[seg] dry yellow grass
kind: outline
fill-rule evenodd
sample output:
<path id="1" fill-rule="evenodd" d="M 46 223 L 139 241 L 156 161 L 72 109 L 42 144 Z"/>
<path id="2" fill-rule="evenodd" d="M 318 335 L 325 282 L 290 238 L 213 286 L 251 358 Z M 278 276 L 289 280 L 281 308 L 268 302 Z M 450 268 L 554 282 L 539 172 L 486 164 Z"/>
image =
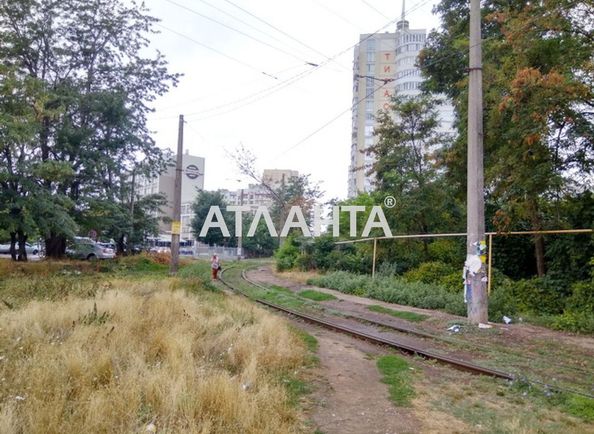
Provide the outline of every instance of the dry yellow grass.
<path id="1" fill-rule="evenodd" d="M 306 284 L 309 279 L 315 277 L 319 277 L 320 273 L 313 271 L 299 271 L 295 270 L 279 272 L 273 269 L 274 274 L 279 277 L 295 281 L 302 284 Z"/>
<path id="2" fill-rule="evenodd" d="M 158 289 L 163 284 L 135 283 L 127 285 L 122 281 L 114 281 L 109 290 L 100 292 L 94 299 L 71 298 L 60 302 L 34 301 L 21 309 L 0 313 L 0 433 L 122 433 L 145 432 L 154 426 L 158 432 L 207 433 L 297 433 L 301 426 L 297 411 L 290 406 L 281 380 L 283 373 L 292 372 L 304 363 L 305 348 L 302 342 L 290 332 L 283 321 L 243 301 L 210 293 L 187 296 L 184 292 Z"/>

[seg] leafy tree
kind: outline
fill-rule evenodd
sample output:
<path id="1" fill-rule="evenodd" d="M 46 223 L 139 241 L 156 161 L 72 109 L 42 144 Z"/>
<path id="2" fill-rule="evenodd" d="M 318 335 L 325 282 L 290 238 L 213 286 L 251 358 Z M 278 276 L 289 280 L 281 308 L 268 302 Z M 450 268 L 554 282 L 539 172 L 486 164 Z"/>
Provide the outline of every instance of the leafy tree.
<path id="1" fill-rule="evenodd" d="M 313 207 L 317 200 L 324 195 L 318 183 L 313 183 L 310 179 L 310 175 L 299 175 L 288 179 L 279 186 L 270 184 L 263 179 L 256 168 L 256 158 L 252 152 L 242 145 L 231 157 L 235 162 L 240 172 L 244 175 L 254 180 L 268 192 L 273 203 L 271 212 L 271 216 L 276 225 L 279 234 L 278 241 L 280 244 L 280 232 L 292 206 L 299 206 L 301 209 L 306 220 L 311 221 Z"/>
<path id="2" fill-rule="evenodd" d="M 264 221 L 260 219 L 253 237 L 244 237 L 242 240 L 242 245 L 246 255 L 254 257 L 267 257 L 271 256 L 278 245 L 276 239 L 271 236 Z M 245 228 L 249 228 L 253 219 L 253 216 L 245 216 L 244 225 L 244 235 L 246 230 Z"/>
<path id="3" fill-rule="evenodd" d="M 86 210 L 99 200 L 106 199 L 105 204 L 117 202 L 117 194 L 135 162 L 136 155 L 143 154 L 152 173 L 162 171 L 165 163 L 162 152 L 155 145 L 146 127 L 147 103 L 167 91 L 169 86 L 176 83 L 177 76 L 168 72 L 163 57 L 159 54 L 152 58 L 142 57 L 148 45 L 147 33 L 151 33 L 155 19 L 147 15 L 145 6 L 118 0 L 67 0 L 60 2 L 29 0 L 1 0 L 0 5 L 0 59 L 14 69 L 14 76 L 23 83 L 34 83 L 35 91 L 21 99 L 21 105 L 33 111 L 34 117 L 25 123 L 35 132 L 17 149 L 9 147 L 5 160 L 23 162 L 15 175 L 18 189 L 24 189 L 25 180 L 36 185 L 34 190 L 40 197 L 39 203 L 50 207 L 42 210 L 44 221 L 37 223 L 44 238 L 48 256 L 58 256 L 64 253 L 66 237 L 72 236 L 75 228 L 71 221 L 64 225 L 66 217 L 72 215 L 73 208 Z"/>
<path id="4" fill-rule="evenodd" d="M 538 230 L 563 223 L 554 215 L 555 204 L 571 191 L 580 192 L 591 188 L 591 176 L 594 159 L 594 95 L 592 58 L 594 34 L 592 23 L 593 3 L 570 0 L 533 2 L 514 1 L 504 2 L 492 0 L 483 4 L 483 66 L 485 89 L 485 170 L 488 199 L 494 206 L 493 223 L 498 230 L 506 230 L 527 225 L 528 229 Z M 435 10 L 442 17 L 443 29 L 430 34 L 428 45 L 421 55 L 421 67 L 428 78 L 427 88 L 433 91 L 444 92 L 455 99 L 458 116 L 459 138 L 447 157 L 450 179 L 455 180 L 461 193 L 464 184 L 465 160 L 466 77 L 463 72 L 467 64 L 466 53 L 468 46 L 468 5 L 460 0 L 443 0 Z M 533 240 L 538 275 L 544 275 L 546 255 L 543 236 L 536 235 Z"/>
<path id="5" fill-rule="evenodd" d="M 464 218 L 461 209 L 452 197 L 451 191 L 444 179 L 443 172 L 438 165 L 442 151 L 448 147 L 452 137 L 440 131 L 437 108 L 440 101 L 429 96 L 422 96 L 413 98 L 399 97 L 394 98 L 390 110 L 381 112 L 375 132 L 378 142 L 367 150 L 374 158 L 369 172 L 374 174 L 377 191 L 373 194 L 377 203 L 383 203 L 384 196 L 391 195 L 395 200 L 395 207 L 384 212 L 393 231 L 409 234 L 414 233 L 431 233 L 458 230 Z M 425 259 L 429 260 L 429 248 L 430 240 L 426 239 L 421 243 Z M 389 247 L 396 250 L 405 249 L 417 243 L 413 242 Z M 417 260 L 411 258 L 413 263 Z"/>
<path id="6" fill-rule="evenodd" d="M 210 229 L 204 237 L 200 237 L 200 233 L 210 209 L 213 206 L 218 206 L 223 216 L 225 223 L 231 234 L 234 229 L 234 219 L 232 214 L 225 212 L 227 204 L 225 203 L 223 194 L 219 191 L 212 192 L 206 191 L 200 191 L 198 195 L 192 204 L 194 215 L 191 224 L 192 229 L 195 239 L 210 245 L 236 246 L 236 241 L 234 237 L 225 237 L 220 228 Z"/>

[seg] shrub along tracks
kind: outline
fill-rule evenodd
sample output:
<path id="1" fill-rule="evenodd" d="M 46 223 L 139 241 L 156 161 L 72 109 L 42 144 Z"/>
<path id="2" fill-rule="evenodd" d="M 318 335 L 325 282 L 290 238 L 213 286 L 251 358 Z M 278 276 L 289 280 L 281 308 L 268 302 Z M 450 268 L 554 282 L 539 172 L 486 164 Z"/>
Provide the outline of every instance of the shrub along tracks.
<path id="1" fill-rule="evenodd" d="M 306 321 L 377 344 L 394 348 L 400 351 L 443 363 L 454 368 L 492 377 L 513 381 L 527 382 L 542 385 L 548 390 L 568 392 L 593 398 L 592 394 L 578 390 L 568 390 L 566 386 L 573 383 L 565 382 L 563 387 L 534 380 L 527 380 L 523 372 L 515 374 L 477 364 L 473 360 L 477 355 L 475 350 L 481 346 L 461 340 L 438 336 L 409 325 L 403 325 L 407 322 L 378 319 L 378 315 L 371 312 L 355 313 L 341 308 L 339 312 L 304 299 L 295 308 L 270 297 L 254 295 L 248 288 L 257 288 L 260 294 L 267 294 L 274 288 L 288 290 L 274 285 L 270 287 L 262 285 L 263 280 L 267 285 L 276 280 L 262 278 L 264 274 L 272 275 L 267 268 L 249 271 L 241 270 L 241 280 L 246 287 L 240 288 L 237 274 L 239 270 L 234 271 L 236 281 L 232 283 L 226 274 L 223 282 L 232 289 L 250 297 L 259 303 Z M 472 353 L 465 353 L 459 349 L 461 345 L 473 348 Z M 579 372 L 579 368 L 566 367 Z M 401 336 L 402 332 L 411 336 Z M 394 332 L 401 333 L 395 337 Z M 451 349 L 452 344 L 458 347 Z M 529 359 L 526 364 L 532 364 Z M 585 377 L 586 382 L 590 379 Z"/>

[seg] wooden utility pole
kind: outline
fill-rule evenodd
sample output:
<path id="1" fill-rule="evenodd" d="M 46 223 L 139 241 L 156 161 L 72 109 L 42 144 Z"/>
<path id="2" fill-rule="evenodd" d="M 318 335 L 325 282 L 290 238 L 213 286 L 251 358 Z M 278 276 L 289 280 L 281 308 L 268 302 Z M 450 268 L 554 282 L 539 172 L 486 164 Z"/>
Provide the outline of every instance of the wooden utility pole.
<path id="1" fill-rule="evenodd" d="M 178 135 L 177 152 L 175 178 L 173 205 L 173 219 L 171 229 L 172 236 L 171 243 L 171 253 L 170 274 L 176 274 L 178 269 L 179 263 L 180 234 L 181 232 L 181 201 L 182 179 L 182 174 L 183 170 L 182 166 L 183 156 L 183 133 L 184 119 L 182 114 L 179 118 Z"/>
<path id="2" fill-rule="evenodd" d="M 468 319 L 472 324 L 486 323 L 488 319 L 485 264 L 486 254 L 484 204 L 483 157 L 483 122 L 481 22 L 480 0 L 470 0 L 469 80 L 468 105 L 467 202 L 467 258 L 465 266 L 465 289 Z"/>

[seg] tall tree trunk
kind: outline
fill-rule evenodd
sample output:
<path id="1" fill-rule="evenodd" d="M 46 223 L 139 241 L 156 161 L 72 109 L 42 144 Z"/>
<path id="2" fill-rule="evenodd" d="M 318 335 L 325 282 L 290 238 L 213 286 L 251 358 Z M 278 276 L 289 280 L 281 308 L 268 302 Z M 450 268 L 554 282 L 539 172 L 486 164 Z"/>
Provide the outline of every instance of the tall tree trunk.
<path id="1" fill-rule="evenodd" d="M 535 253 L 537 269 L 537 275 L 540 277 L 544 276 L 546 272 L 545 265 L 545 248 L 544 239 L 543 235 L 535 235 L 534 237 Z"/>
<path id="2" fill-rule="evenodd" d="M 17 233 L 19 247 L 17 260 L 19 261 L 26 262 L 28 261 L 26 249 L 26 241 L 28 237 L 26 234 L 24 234 L 22 230 L 18 230 Z"/>
<path id="3" fill-rule="evenodd" d="M 10 235 L 11 240 L 10 241 L 10 247 L 9 251 L 11 256 L 12 261 L 17 261 L 17 257 L 16 248 L 17 237 L 15 232 L 11 232 Z"/>
<path id="4" fill-rule="evenodd" d="M 544 276 L 546 271 L 545 262 L 545 251 L 544 236 L 536 234 L 533 239 L 534 241 L 537 272 L 538 277 Z M 529 200 L 529 212 L 532 230 L 539 231 L 543 229 L 542 221 L 540 217 L 537 200 Z"/>
<path id="5" fill-rule="evenodd" d="M 51 233 L 49 237 L 45 239 L 46 256 L 52 258 L 58 258 L 62 257 L 65 253 L 66 247 L 66 239 L 62 236 Z"/>
<path id="6" fill-rule="evenodd" d="M 117 239 L 116 244 L 116 251 L 118 255 L 125 255 L 126 253 L 126 244 L 124 241 L 125 235 L 122 235 Z"/>

